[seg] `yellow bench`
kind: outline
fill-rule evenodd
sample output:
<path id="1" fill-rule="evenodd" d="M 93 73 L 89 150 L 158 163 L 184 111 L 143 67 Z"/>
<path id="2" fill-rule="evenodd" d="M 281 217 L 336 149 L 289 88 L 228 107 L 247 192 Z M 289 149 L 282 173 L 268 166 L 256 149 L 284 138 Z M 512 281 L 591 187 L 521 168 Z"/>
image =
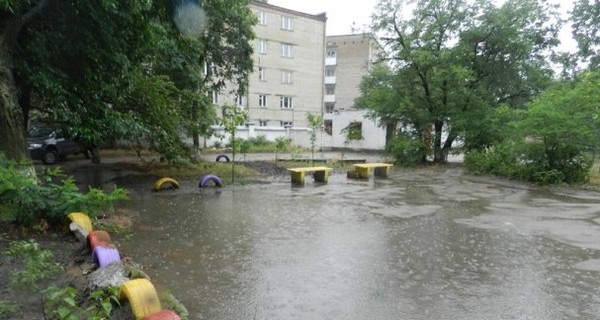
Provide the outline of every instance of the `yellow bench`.
<path id="1" fill-rule="evenodd" d="M 393 165 L 386 163 L 362 163 L 358 164 L 353 165 L 356 171 L 357 178 L 364 179 L 369 179 L 371 169 L 374 169 L 374 175 L 380 177 L 388 177 L 390 169 Z"/>
<path id="2" fill-rule="evenodd" d="M 330 170 L 331 171 L 334 169 L 327 167 L 302 167 L 300 168 L 292 168 L 286 169 L 291 172 L 291 179 L 292 183 L 297 184 L 304 185 L 305 181 L 305 172 L 314 172 L 314 180 L 317 182 L 327 183 Z"/>

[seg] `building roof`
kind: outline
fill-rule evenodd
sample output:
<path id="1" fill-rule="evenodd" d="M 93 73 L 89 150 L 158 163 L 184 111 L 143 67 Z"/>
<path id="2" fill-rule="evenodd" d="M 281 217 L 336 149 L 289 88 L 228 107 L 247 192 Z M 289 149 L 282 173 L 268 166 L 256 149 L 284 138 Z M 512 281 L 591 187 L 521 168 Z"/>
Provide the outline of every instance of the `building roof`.
<path id="1" fill-rule="evenodd" d="M 253 0 L 252 5 L 288 14 L 303 17 L 320 21 L 326 22 L 327 18 L 326 12 L 321 13 L 315 15 L 301 12 L 285 8 L 273 5 L 265 2 Z"/>

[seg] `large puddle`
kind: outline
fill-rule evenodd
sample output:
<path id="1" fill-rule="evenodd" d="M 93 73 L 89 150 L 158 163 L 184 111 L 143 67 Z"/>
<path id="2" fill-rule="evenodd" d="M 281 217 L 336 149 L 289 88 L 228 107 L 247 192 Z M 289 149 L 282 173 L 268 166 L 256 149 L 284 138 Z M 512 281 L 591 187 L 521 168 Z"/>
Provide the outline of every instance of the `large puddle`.
<path id="1" fill-rule="evenodd" d="M 334 174 L 326 185 L 315 185 L 309 177 L 305 187 L 292 187 L 286 177 L 269 184 L 199 189 L 196 181 L 183 182 L 181 189 L 155 193 L 146 188 L 132 192 L 128 207 L 141 213 L 133 228 L 133 240 L 122 245 L 121 251 L 144 265 L 157 287 L 165 286 L 188 307 L 191 319 L 578 319 L 598 319 L 600 311 L 600 194 L 586 191 L 550 191 L 502 181 L 464 176 L 460 169 L 394 170 L 390 179 L 350 180 L 341 174 Z"/>

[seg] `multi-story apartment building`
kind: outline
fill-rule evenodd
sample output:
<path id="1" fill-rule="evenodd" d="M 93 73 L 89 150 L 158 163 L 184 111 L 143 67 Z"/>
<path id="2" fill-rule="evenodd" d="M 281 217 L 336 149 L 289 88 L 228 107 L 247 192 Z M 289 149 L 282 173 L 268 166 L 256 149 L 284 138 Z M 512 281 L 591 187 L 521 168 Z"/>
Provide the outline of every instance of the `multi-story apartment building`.
<path id="1" fill-rule="evenodd" d="M 255 69 L 254 73 L 250 75 L 247 97 L 247 107 L 249 112 L 250 122 L 259 127 L 275 126 L 284 127 L 303 127 L 307 125 L 306 115 L 307 111 L 319 115 L 323 113 L 323 104 L 324 86 L 323 82 L 326 21 L 326 14 L 313 15 L 299 12 L 279 7 L 262 2 L 254 1 L 251 6 L 258 18 L 258 23 L 255 27 L 256 34 L 254 59 Z"/>
<path id="2" fill-rule="evenodd" d="M 325 129 L 329 136 L 329 140 L 325 143 L 334 148 L 345 147 L 345 138 L 342 131 L 349 127 L 354 127 L 362 132 L 363 139 L 359 141 L 353 141 L 350 147 L 360 149 L 382 149 L 385 145 L 385 132 L 384 128 L 379 127 L 377 122 L 365 117 L 366 111 L 354 109 L 354 101 L 360 94 L 359 88 L 362 77 L 368 73 L 373 65 L 380 60 L 383 51 L 374 37 L 368 34 L 353 34 L 349 35 L 335 35 L 326 37 L 325 68 L 324 80 L 325 84 L 324 109 Z"/>

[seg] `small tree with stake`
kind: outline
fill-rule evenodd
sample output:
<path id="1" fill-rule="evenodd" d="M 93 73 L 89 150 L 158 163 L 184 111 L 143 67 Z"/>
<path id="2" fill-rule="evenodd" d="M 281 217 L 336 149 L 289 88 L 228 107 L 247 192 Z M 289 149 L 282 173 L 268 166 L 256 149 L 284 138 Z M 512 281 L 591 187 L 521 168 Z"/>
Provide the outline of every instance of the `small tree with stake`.
<path id="1" fill-rule="evenodd" d="M 247 119 L 248 115 L 246 111 L 234 105 L 227 104 L 222 107 L 222 114 L 221 125 L 223 125 L 226 131 L 231 134 L 231 141 L 233 146 L 235 146 L 235 135 L 237 131 L 237 126 L 245 123 Z M 232 149 L 232 183 L 234 183 L 234 169 L 236 148 L 234 147 Z"/>
<path id="2" fill-rule="evenodd" d="M 323 116 L 318 115 L 320 116 L 315 115 L 310 112 L 307 112 L 307 121 L 309 122 L 309 126 L 311 129 L 310 139 L 311 147 L 311 166 L 313 166 L 314 158 L 314 152 L 316 144 L 316 131 L 323 123 Z"/>

